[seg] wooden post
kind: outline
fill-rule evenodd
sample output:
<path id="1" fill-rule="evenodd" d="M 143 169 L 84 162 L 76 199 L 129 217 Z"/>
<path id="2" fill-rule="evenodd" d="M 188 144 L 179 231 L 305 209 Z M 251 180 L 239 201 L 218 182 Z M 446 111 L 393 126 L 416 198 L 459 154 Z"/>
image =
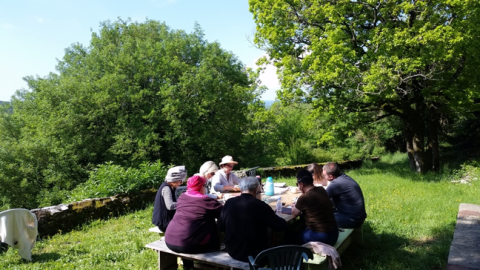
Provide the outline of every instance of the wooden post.
<path id="1" fill-rule="evenodd" d="M 178 269 L 177 259 L 176 256 L 165 252 L 160 252 L 159 250 L 158 255 L 159 253 L 158 260 L 159 266 L 159 270 L 174 270 Z"/>

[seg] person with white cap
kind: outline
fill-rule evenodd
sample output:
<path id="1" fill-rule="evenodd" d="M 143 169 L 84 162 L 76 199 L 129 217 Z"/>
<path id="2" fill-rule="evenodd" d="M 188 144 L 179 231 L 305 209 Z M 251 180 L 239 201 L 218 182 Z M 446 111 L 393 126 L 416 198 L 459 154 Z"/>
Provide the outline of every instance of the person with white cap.
<path id="1" fill-rule="evenodd" d="M 187 177 L 187 171 L 183 165 L 181 166 L 177 166 L 169 169 L 166 176 L 165 180 L 159 188 L 157 192 L 154 204 L 153 214 L 152 219 L 152 223 L 157 226 L 161 231 L 165 232 L 176 211 L 176 207 L 177 201 L 175 195 L 175 189 L 179 187 Z"/>
<path id="2" fill-rule="evenodd" d="M 227 155 L 223 157 L 220 163 L 220 170 L 212 177 L 212 181 L 211 194 L 220 193 L 231 191 L 240 191 L 238 186 L 240 181 L 236 175 L 232 173 L 233 167 L 239 163 L 233 160 L 232 156 Z"/>

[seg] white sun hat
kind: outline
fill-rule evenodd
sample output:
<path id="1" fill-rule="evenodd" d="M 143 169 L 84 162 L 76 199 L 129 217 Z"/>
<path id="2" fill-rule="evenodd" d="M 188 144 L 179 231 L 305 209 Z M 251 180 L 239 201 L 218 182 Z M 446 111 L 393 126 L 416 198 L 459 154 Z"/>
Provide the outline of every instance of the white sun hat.
<path id="1" fill-rule="evenodd" d="M 219 165 L 228 164 L 238 164 L 238 162 L 234 161 L 232 156 L 226 155 L 228 156 L 225 156 L 223 157 L 221 163 L 220 161 Z"/>

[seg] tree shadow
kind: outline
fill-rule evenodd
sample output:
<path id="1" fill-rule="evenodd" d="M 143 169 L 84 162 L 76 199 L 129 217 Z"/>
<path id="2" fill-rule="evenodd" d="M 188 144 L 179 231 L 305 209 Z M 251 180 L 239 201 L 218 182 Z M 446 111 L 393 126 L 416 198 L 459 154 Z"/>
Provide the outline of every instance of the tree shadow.
<path id="1" fill-rule="evenodd" d="M 453 237 L 454 223 L 434 228 L 431 232 L 432 236 L 427 239 L 413 239 L 401 236 L 391 233 L 380 233 L 376 234 L 370 223 L 366 222 L 363 226 L 363 243 L 358 241 L 354 241 L 341 256 L 343 267 L 342 269 L 436 269 L 445 269 L 448 258 L 449 249 Z"/>
<path id="2" fill-rule="evenodd" d="M 45 252 L 47 253 L 33 254 L 32 255 L 32 262 L 42 262 L 42 263 L 51 261 L 55 261 L 61 258 L 61 255 L 57 253 L 53 252 Z M 27 262 L 29 261 L 24 261 Z"/>
<path id="3" fill-rule="evenodd" d="M 379 160 L 374 162 L 364 161 L 364 165 L 360 169 L 362 175 L 371 175 L 381 173 L 387 175 L 392 175 L 403 178 L 408 179 L 415 182 L 439 182 L 451 177 L 451 168 L 448 167 L 448 164 L 444 166 L 444 169 L 437 173 L 433 172 L 428 172 L 423 174 L 412 171 L 409 166 L 408 159 L 408 158 L 391 161 L 385 161 Z"/>

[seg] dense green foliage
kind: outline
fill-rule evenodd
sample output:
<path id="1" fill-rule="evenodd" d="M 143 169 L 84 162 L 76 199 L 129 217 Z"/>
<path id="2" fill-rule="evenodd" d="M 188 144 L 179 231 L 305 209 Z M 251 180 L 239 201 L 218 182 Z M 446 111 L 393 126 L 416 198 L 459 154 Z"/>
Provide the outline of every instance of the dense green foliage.
<path id="1" fill-rule="evenodd" d="M 347 0 L 331 1 L 249 0 L 250 9 L 257 24 L 255 42 L 267 51 L 269 60 L 278 67 L 282 85 L 279 97 L 285 102 L 295 102 L 301 100 L 312 103 L 319 114 L 329 113 L 336 117 L 341 125 L 351 119 L 358 119 L 362 126 L 366 118 L 370 121 L 394 115 L 400 121 L 412 169 L 422 172 L 439 169 L 439 135 L 445 126 L 459 117 L 473 117 L 472 112 L 480 110 L 476 100 L 480 97 L 478 72 L 480 65 L 480 1 L 453 0 L 413 1 L 406 0 L 356 1 Z"/>
<path id="2" fill-rule="evenodd" d="M 168 169 L 159 161 L 151 164 L 147 162 L 140 164 L 139 168 L 126 168 L 110 163 L 100 165 L 95 169 L 91 171 L 89 179 L 85 182 L 78 185 L 75 189 L 70 192 L 68 202 L 80 201 L 87 198 L 101 198 L 123 193 L 137 192 L 144 189 L 154 188 L 158 188 L 164 180 Z"/>
<path id="3" fill-rule="evenodd" d="M 304 164 L 314 162 L 322 162 L 359 159 L 384 154 L 384 142 L 396 134 L 394 124 L 385 119 L 375 123 L 367 123 L 361 127 L 351 128 L 346 120 L 334 126 L 335 120 L 328 114 L 317 114 L 310 104 L 302 103 L 295 103 L 285 106 L 276 101 L 268 110 L 261 110 L 257 112 L 253 121 L 254 128 L 249 131 L 257 133 L 251 136 L 261 140 L 261 150 L 256 150 L 265 152 L 256 164 L 267 166 Z"/>
<path id="4" fill-rule="evenodd" d="M 257 87 L 257 74 L 247 69 L 234 55 L 221 49 L 219 44 L 206 42 L 198 25 L 190 35 L 180 30 L 171 30 L 165 24 L 154 21 L 139 23 L 119 20 L 113 23 L 105 22 L 98 33 L 93 33 L 89 47 L 75 44 L 65 50 L 65 55 L 57 66 L 58 74 L 51 74 L 43 78 L 26 77 L 30 91 L 21 91 L 12 99 L 13 113 L 9 113 L 7 107 L 3 107 L 0 123 L 0 198 L 12 207 L 33 207 L 61 202 L 65 197 L 65 190 L 70 190 L 88 178 L 89 171 L 97 165 L 109 162 L 125 167 L 137 167 L 144 162 L 153 162 L 160 160 L 166 164 L 185 164 L 193 173 L 206 160 L 213 159 L 218 160 L 224 155 L 243 156 L 242 135 L 248 126 L 248 114 L 263 104 L 257 99 L 262 89 Z"/>
<path id="5" fill-rule="evenodd" d="M 265 47 L 271 60 L 280 68 L 282 90 L 278 92 L 280 100 L 266 110 L 259 98 L 264 88 L 259 86 L 259 72 L 248 69 L 233 54 L 222 49 L 217 42 L 207 42 L 199 25 L 189 34 L 156 21 L 133 23 L 129 21 L 103 22 L 98 33 L 92 33 L 90 45 L 73 44 L 58 63 L 57 72 L 44 77 L 26 77 L 29 89 L 19 91 L 9 103 L 0 105 L 0 210 L 15 207 L 33 208 L 92 197 L 109 196 L 116 192 L 129 192 L 158 185 L 166 168 L 162 164 L 186 165 L 190 176 L 207 160 L 219 161 L 223 155 L 231 155 L 240 162 L 238 167 L 290 165 L 364 158 L 384 154 L 386 150 L 408 149 L 412 167 L 422 171 L 431 168 L 439 169 L 439 149 L 453 157 L 459 152 L 445 151 L 447 146 L 470 150 L 478 129 L 475 121 L 478 76 L 470 76 L 477 70 L 479 29 L 472 26 L 478 19 L 478 3 L 470 1 L 439 2 L 436 6 L 419 1 L 410 4 L 405 1 L 357 2 L 344 0 L 333 3 L 277 0 L 260 1 L 250 0 L 251 9 L 258 24 L 256 42 Z"/>
<path id="6" fill-rule="evenodd" d="M 480 204 L 480 180 L 473 181 L 469 184 L 459 184 L 451 182 L 467 175 L 479 177 L 479 167 L 473 165 L 452 175 L 447 167 L 438 174 L 417 175 L 408 169 L 408 161 L 403 153 L 384 157 L 380 161 L 366 164 L 360 169 L 346 172 L 361 184 L 365 197 L 368 217 L 363 227 L 363 243 L 353 242 L 342 255 L 343 269 L 444 269 L 447 261 L 448 253 L 453 235 L 459 204 L 464 203 Z M 158 234 L 147 232 L 151 225 L 152 206 L 147 209 L 106 221 L 102 220 L 93 221 L 70 233 L 58 234 L 50 238 L 39 241 L 32 252 L 32 262 L 23 261 L 13 248 L 0 255 L 0 268 L 7 269 L 158 269 L 157 255 L 154 251 L 144 248 L 145 244 L 155 241 L 159 238 Z M 275 179 L 282 182 L 294 183 L 295 179 Z"/>
<path id="7" fill-rule="evenodd" d="M 228 153 L 239 161 L 241 167 L 284 165 L 356 158 L 381 154 L 383 150 L 383 140 L 392 134 L 379 132 L 378 125 L 352 129 L 329 128 L 334 120 L 328 114 L 315 116 L 309 104 L 285 106 L 277 102 L 268 110 L 258 98 L 263 90 L 258 84 L 258 73 L 248 69 L 231 54 L 221 49 L 219 44 L 206 42 L 198 25 L 192 34 L 170 29 L 164 24 L 154 21 L 135 23 L 120 20 L 113 23 L 105 22 L 98 33 L 93 33 L 89 47 L 75 44 L 65 50 L 65 55 L 57 66 L 58 74 L 53 73 L 43 78 L 25 77 L 30 89 L 17 92 L 10 104 L 4 104 L 0 113 L 0 182 L 3 187 L 0 191 L 0 208 L 21 207 L 32 208 L 91 197 L 110 196 L 117 192 L 135 191 L 141 188 L 154 186 L 148 168 L 152 169 L 151 175 L 161 175 L 161 164 L 185 164 L 191 176 L 205 160 L 218 160 Z M 147 163 L 159 164 L 156 168 L 146 166 Z M 131 176 L 137 173 L 143 175 L 138 178 Z"/>

